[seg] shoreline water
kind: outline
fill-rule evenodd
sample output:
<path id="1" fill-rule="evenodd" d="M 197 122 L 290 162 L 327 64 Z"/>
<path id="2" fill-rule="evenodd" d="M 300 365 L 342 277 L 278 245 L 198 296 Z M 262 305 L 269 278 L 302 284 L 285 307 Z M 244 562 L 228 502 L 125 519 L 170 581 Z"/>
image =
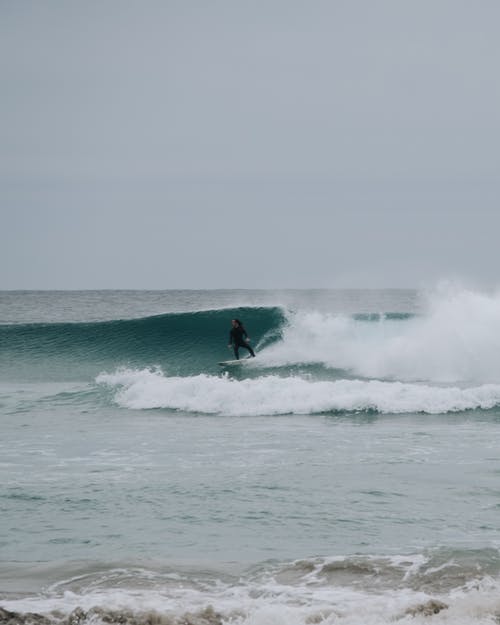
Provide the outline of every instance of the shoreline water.
<path id="1" fill-rule="evenodd" d="M 336 623 L 339 619 L 348 623 L 379 623 L 402 622 L 425 623 L 429 617 L 440 614 L 440 623 L 488 623 L 500 615 L 498 584 L 491 575 L 498 576 L 498 553 L 489 550 L 482 570 L 477 567 L 477 554 L 471 554 L 460 565 L 452 552 L 429 555 L 385 557 L 316 558 L 281 564 L 269 564 L 238 573 L 200 567 L 114 568 L 93 570 L 91 565 L 74 569 L 71 577 L 46 586 L 43 592 L 2 598 L 0 617 L 12 623 L 146 623 L 156 622 L 201 625 L 232 623 Z"/>

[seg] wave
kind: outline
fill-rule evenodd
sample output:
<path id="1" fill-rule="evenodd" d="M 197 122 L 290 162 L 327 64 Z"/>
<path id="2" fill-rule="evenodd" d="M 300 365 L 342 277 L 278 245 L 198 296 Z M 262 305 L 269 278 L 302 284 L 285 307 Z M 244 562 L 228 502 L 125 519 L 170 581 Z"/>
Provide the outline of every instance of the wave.
<path id="1" fill-rule="evenodd" d="M 197 413 L 230 416 L 242 416 L 333 413 L 344 412 L 413 413 L 437 414 L 478 409 L 487 410 L 500 405 L 500 385 L 488 384 L 470 388 L 440 387 L 418 384 L 372 380 L 355 380 L 313 381 L 294 376 L 288 377 L 269 375 L 239 380 L 226 376 L 213 376 L 202 374 L 187 377 L 175 376 L 165 376 L 161 370 L 129 370 L 99 374 L 95 382 L 112 389 L 114 402 L 124 408 L 141 410 L 159 408 Z"/>
<path id="2" fill-rule="evenodd" d="M 179 374 L 190 374 L 213 369 L 217 361 L 228 357 L 227 346 L 231 318 L 241 318 L 251 333 L 254 345 L 260 346 L 269 344 L 278 338 L 280 329 L 284 322 L 284 313 L 280 308 L 235 308 L 183 313 L 172 313 L 145 318 L 86 323 L 64 323 L 9 325 L 0 326 L 0 369 L 6 371 L 15 367 L 17 371 L 29 371 L 32 375 L 37 372 L 42 376 L 52 373 L 53 377 L 65 379 L 71 369 L 77 369 L 80 376 L 93 377 L 105 367 L 122 365 L 143 366 L 159 365 Z"/>
<path id="3" fill-rule="evenodd" d="M 272 622 L 299 625 L 314 623 L 327 625 L 339 622 L 381 625 L 397 622 L 426 623 L 437 614 L 439 622 L 456 625 L 496 623 L 500 614 L 499 554 L 494 548 L 467 552 L 440 550 L 433 554 L 424 553 L 396 556 L 339 556 L 328 558 L 312 558 L 286 563 L 267 563 L 237 574 L 226 571 L 219 572 L 208 567 L 129 567 L 125 565 L 114 568 L 102 566 L 93 572 L 88 565 L 82 573 L 52 584 L 40 594 L 2 600 L 0 615 L 2 621 L 19 624 L 58 625 L 116 623 L 128 625 L 221 625 L 229 623 L 241 625 L 267 625 Z"/>
<path id="4" fill-rule="evenodd" d="M 445 291 L 431 296 L 421 314 L 366 314 L 350 316 L 311 311 L 297 311 L 289 314 L 282 333 L 282 340 L 269 347 L 262 356 L 262 363 L 268 366 L 287 366 L 297 363 L 321 363 L 324 367 L 348 372 L 352 375 L 366 378 L 439 383 L 494 383 L 500 380 L 500 295 L 487 295 L 464 291 Z"/>
<path id="5" fill-rule="evenodd" d="M 92 380 L 100 371 L 120 368 L 140 369 L 158 366 L 170 376 L 190 376 L 217 371 L 217 361 L 228 359 L 227 340 L 230 318 L 241 317 L 251 334 L 258 356 L 256 368 L 246 368 L 249 377 L 272 373 L 286 377 L 293 373 L 310 374 L 317 380 L 355 378 L 438 384 L 480 385 L 500 382 L 500 295 L 485 295 L 463 290 L 433 295 L 419 314 L 391 312 L 343 314 L 307 309 L 288 310 L 280 307 L 252 307 L 163 314 L 159 316 L 101 322 L 9 325 L 0 326 L 0 373 L 11 377 L 18 374 L 52 380 Z"/>

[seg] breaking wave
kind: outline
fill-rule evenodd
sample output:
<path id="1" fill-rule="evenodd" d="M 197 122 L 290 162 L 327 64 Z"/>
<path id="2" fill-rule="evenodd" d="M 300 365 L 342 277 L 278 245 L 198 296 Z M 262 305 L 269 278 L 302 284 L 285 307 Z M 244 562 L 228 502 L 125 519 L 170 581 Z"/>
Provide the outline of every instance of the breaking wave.
<path id="1" fill-rule="evenodd" d="M 238 575 L 214 571 L 207 568 L 197 570 L 128 568 L 124 567 L 84 573 L 51 585 L 38 595 L 3 600 L 0 609 L 0 621 L 17 625 L 100 625 L 105 623 L 129 625 L 267 625 L 271 623 L 293 625 L 345 623 L 349 625 L 384 625 L 397 622 L 419 624 L 437 621 L 457 625 L 479 625 L 497 622 L 500 616 L 498 551 L 485 549 L 481 551 L 466 552 L 438 550 L 433 554 L 417 554 L 402 556 L 341 556 L 329 558 L 312 558 L 286 563 L 261 565 Z"/>
<path id="2" fill-rule="evenodd" d="M 199 413 L 235 416 L 336 413 L 340 412 L 421 413 L 435 414 L 480 409 L 490 409 L 500 404 L 500 385 L 489 384 L 470 388 L 443 387 L 397 382 L 353 380 L 313 381 L 297 377 L 284 377 L 270 375 L 240 380 L 236 380 L 226 375 L 221 377 L 203 374 L 186 377 L 168 377 L 158 370 L 122 370 L 111 374 L 103 373 L 97 377 L 97 382 L 106 386 L 114 391 L 114 401 L 123 408 L 138 409 L 161 408 Z"/>

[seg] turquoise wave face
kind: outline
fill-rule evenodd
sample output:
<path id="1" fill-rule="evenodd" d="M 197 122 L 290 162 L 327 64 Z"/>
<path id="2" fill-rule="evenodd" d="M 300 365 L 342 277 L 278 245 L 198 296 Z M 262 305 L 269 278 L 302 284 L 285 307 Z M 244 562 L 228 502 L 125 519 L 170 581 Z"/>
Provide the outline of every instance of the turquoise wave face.
<path id="1" fill-rule="evenodd" d="M 167 314 L 145 318 L 87 323 L 32 324 L 0 326 L 0 372 L 5 379 L 64 380 L 81 380 L 93 377 L 104 369 L 122 367 L 160 367 L 171 375 L 194 375 L 215 368 L 217 361 L 232 357 L 227 347 L 231 321 L 235 317 L 242 320 L 251 338 L 252 344 L 257 349 L 279 339 L 285 319 L 284 311 L 279 308 L 241 308 Z"/>

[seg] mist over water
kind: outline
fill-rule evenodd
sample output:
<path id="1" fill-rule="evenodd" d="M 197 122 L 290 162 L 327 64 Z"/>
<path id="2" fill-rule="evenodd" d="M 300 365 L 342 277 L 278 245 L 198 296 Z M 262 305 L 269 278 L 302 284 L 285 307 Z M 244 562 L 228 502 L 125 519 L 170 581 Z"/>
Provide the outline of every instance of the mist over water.
<path id="1" fill-rule="evenodd" d="M 283 332 L 283 342 L 267 350 L 263 356 L 266 363 L 279 364 L 304 363 L 322 363 L 329 367 L 347 370 L 364 377 L 439 382 L 494 382 L 500 380 L 500 296 L 453 290 L 429 295 L 422 312 L 417 315 L 393 315 L 351 316 L 314 312 L 298 312 L 291 314 Z"/>

